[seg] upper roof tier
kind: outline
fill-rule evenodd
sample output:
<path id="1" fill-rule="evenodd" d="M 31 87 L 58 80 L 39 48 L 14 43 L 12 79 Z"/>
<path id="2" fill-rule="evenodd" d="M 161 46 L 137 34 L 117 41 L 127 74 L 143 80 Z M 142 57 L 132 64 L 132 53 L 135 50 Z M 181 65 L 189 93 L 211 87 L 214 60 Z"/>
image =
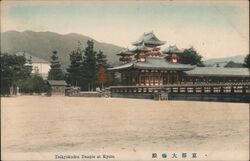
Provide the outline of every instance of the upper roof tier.
<path id="1" fill-rule="evenodd" d="M 145 33 L 136 41 L 131 44 L 137 46 L 145 45 L 147 47 L 153 47 L 160 46 L 166 43 L 164 42 L 166 41 L 162 41 L 157 38 L 154 34 L 153 32 L 148 32 L 150 33 Z"/>
<path id="2" fill-rule="evenodd" d="M 145 46 L 144 45 L 140 45 L 138 46 L 137 46 L 130 50 L 130 51 L 135 53 L 140 52 L 147 52 L 151 50 L 149 49 Z"/>
<path id="3" fill-rule="evenodd" d="M 178 49 L 176 45 L 172 45 L 174 46 L 170 46 L 162 51 L 164 54 L 169 54 L 182 53 L 185 51 L 183 50 Z"/>
<path id="4" fill-rule="evenodd" d="M 115 54 L 121 56 L 128 55 L 133 55 L 135 54 L 131 52 L 128 48 L 126 48 L 122 49 L 118 54 Z"/>

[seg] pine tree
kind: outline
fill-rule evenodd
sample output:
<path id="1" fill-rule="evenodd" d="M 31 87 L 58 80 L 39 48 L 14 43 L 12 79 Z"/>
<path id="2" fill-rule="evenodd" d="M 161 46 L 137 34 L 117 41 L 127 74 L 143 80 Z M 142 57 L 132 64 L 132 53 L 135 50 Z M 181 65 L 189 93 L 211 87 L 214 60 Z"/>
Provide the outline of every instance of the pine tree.
<path id="1" fill-rule="evenodd" d="M 95 90 L 96 84 L 96 75 L 97 71 L 96 64 L 96 52 L 94 50 L 94 42 L 92 40 L 88 40 L 87 42 L 87 46 L 84 51 L 83 64 L 83 70 L 85 74 L 84 79 L 84 85 L 83 85 L 85 90 Z"/>
<path id="2" fill-rule="evenodd" d="M 53 53 L 51 57 L 51 64 L 50 66 L 51 68 L 48 75 L 48 80 L 64 80 L 64 76 L 63 72 L 61 68 L 61 65 L 59 59 L 57 55 L 57 51 L 53 51 L 52 53 Z"/>
<path id="3" fill-rule="evenodd" d="M 72 51 L 70 55 L 70 60 L 71 64 L 70 64 L 68 69 L 67 67 L 68 77 L 68 83 L 74 86 L 79 86 L 82 79 L 81 80 L 82 75 L 81 71 L 82 65 L 82 52 L 79 50 L 75 50 L 77 51 Z"/>
<path id="4" fill-rule="evenodd" d="M 106 85 L 113 76 L 113 73 L 109 73 L 106 69 L 110 66 L 108 65 L 106 56 L 105 56 L 101 50 L 97 54 L 94 50 L 94 42 L 90 40 L 87 41 L 87 46 L 84 51 L 80 49 L 80 42 L 78 45 L 77 50 L 72 51 L 70 55 L 70 60 L 71 64 L 69 66 L 67 70 L 68 74 L 68 78 L 67 79 L 68 83 L 74 86 L 78 86 L 81 87 L 81 90 L 95 90 L 97 84 L 102 84 L 102 86 Z"/>
<path id="5" fill-rule="evenodd" d="M 97 69 L 99 69 L 101 67 L 108 68 L 109 66 L 107 62 L 107 59 L 106 54 L 105 56 L 101 50 L 100 49 L 96 56 Z"/>

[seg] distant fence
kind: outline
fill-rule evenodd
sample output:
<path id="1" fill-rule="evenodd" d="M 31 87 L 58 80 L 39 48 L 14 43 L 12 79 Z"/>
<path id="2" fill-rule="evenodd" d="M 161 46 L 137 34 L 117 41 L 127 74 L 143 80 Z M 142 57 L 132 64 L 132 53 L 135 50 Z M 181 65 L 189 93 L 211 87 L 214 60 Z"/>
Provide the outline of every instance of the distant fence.
<path id="1" fill-rule="evenodd" d="M 194 100 L 215 101 L 238 102 L 250 102 L 250 83 L 241 83 L 235 84 L 189 84 L 173 85 L 151 86 L 114 86 L 110 87 L 111 97 L 115 97 L 138 98 L 150 98 L 150 99 L 154 98 L 157 93 L 165 93 L 161 91 L 166 91 L 167 95 L 167 99 L 172 100 Z"/>
<path id="2" fill-rule="evenodd" d="M 78 87 L 71 87 L 67 89 L 66 90 L 65 94 L 66 96 L 75 97 L 110 97 L 110 92 L 109 90 L 97 91 L 80 91 L 80 88 Z"/>

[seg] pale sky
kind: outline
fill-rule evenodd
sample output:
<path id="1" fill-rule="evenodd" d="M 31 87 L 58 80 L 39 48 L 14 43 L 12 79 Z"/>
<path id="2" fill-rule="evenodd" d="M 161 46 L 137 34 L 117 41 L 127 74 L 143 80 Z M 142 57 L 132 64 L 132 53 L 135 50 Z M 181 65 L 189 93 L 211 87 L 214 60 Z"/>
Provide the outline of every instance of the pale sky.
<path id="1" fill-rule="evenodd" d="M 249 5 L 247 0 L 211 1 L 162 1 L 106 1 L 56 1 L 22 1 L 1 1 L 1 32 L 12 30 L 21 31 L 29 30 L 36 31 L 49 31 L 62 34 L 73 33 L 83 34 L 101 42 L 110 43 L 124 47 L 132 47 L 131 42 L 135 41 L 144 32 L 148 32 L 153 31 L 160 40 L 166 41 L 166 45 L 162 46 L 162 49 L 175 44 L 180 48 L 186 48 L 192 46 L 206 59 L 211 58 L 230 56 L 249 53 Z"/>

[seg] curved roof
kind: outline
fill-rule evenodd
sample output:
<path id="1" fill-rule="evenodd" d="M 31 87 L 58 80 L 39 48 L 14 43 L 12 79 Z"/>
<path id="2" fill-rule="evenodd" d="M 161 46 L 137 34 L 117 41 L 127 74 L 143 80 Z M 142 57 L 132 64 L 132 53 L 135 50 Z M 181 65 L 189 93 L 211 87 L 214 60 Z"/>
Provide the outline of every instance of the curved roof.
<path id="1" fill-rule="evenodd" d="M 118 70 L 130 68 L 145 69 L 154 69 L 171 70 L 178 70 L 182 71 L 191 70 L 195 68 L 195 66 L 183 64 L 173 63 L 171 63 L 167 61 L 162 57 L 147 57 L 145 62 L 141 62 L 133 61 L 123 65 L 111 68 L 108 69 L 111 70 Z"/>
<path id="2" fill-rule="evenodd" d="M 143 45 L 139 45 L 141 46 L 137 46 L 130 50 L 132 52 L 145 51 L 150 51 L 150 49 L 149 49 L 145 46 Z"/>
<path id="3" fill-rule="evenodd" d="M 181 53 L 184 51 L 179 49 L 178 49 L 176 45 L 172 45 L 174 46 L 170 46 L 162 51 L 164 53 Z"/>
<path id="4" fill-rule="evenodd" d="M 158 46 L 165 44 L 165 41 L 162 41 L 157 38 L 154 34 L 153 32 L 148 32 L 150 33 L 143 33 L 143 35 L 139 37 L 140 38 L 136 41 L 132 43 L 132 44 L 136 46 L 143 45 L 151 47 Z"/>
<path id="5" fill-rule="evenodd" d="M 34 63 L 49 63 L 49 61 L 47 61 L 41 58 L 39 58 L 30 54 L 29 53 L 20 51 L 21 52 L 14 53 L 17 55 L 24 55 L 26 59 L 26 60 L 31 59 L 31 62 Z"/>
<path id="6" fill-rule="evenodd" d="M 171 63 L 165 60 L 164 58 L 160 57 L 147 57 L 147 58 L 146 62 L 137 62 L 134 66 L 135 68 L 144 69 L 154 69 L 177 70 L 190 70 L 194 68 L 195 66 L 183 64 L 175 63 Z"/>
<path id="7" fill-rule="evenodd" d="M 134 55 L 134 53 L 132 53 L 128 48 L 124 48 L 117 54 L 115 55 L 121 55 L 119 56 L 124 55 Z"/>
<path id="8" fill-rule="evenodd" d="M 132 67 L 134 65 L 135 61 L 133 61 L 122 65 L 110 68 L 107 69 L 109 70 L 115 70 L 126 69 Z"/>
<path id="9" fill-rule="evenodd" d="M 188 75 L 191 76 L 231 76 L 229 77 L 237 76 L 250 77 L 250 72 L 248 68 L 233 68 L 215 67 L 196 67 L 195 69 L 188 71 L 184 72 Z"/>

